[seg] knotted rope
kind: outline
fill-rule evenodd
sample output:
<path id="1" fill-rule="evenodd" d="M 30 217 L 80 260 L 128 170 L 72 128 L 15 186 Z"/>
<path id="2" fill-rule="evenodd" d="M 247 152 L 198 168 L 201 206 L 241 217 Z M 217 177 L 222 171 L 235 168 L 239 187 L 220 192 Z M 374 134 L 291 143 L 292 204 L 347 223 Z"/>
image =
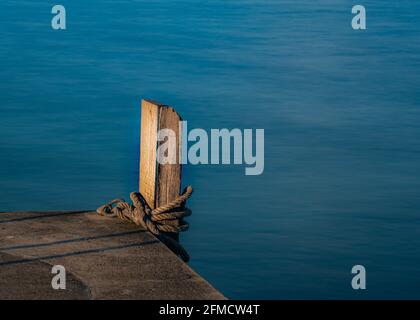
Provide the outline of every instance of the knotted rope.
<path id="1" fill-rule="evenodd" d="M 148 230 L 156 236 L 176 254 L 180 256 L 185 262 L 189 261 L 189 256 L 185 249 L 176 241 L 164 233 L 177 233 L 188 230 L 189 224 L 182 219 L 185 217 L 191 215 L 191 210 L 185 207 L 186 200 L 192 195 L 193 190 L 191 185 L 184 189 L 182 194 L 172 201 L 167 204 L 151 210 L 151 208 L 140 193 L 134 192 L 130 193 L 131 204 L 121 199 L 115 199 L 97 209 L 98 214 L 104 216 L 115 216 L 123 220 L 132 222 L 143 227 Z"/>

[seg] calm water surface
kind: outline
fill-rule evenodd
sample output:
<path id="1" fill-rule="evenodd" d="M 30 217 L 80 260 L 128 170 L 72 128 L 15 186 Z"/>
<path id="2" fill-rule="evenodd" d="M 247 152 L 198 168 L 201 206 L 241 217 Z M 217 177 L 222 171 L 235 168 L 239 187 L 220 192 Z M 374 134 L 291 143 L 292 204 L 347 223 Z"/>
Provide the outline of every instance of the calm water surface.
<path id="1" fill-rule="evenodd" d="M 195 213 L 190 219 L 192 229 L 181 238 L 192 256 L 191 266 L 230 298 L 420 298 L 420 2 L 364 0 L 368 13 L 368 31 L 354 32 L 350 26 L 352 1 L 334 0 L 270 1 L 266 0 L 230 1 L 162 1 L 119 0 L 61 1 L 67 10 L 67 31 L 58 33 L 50 28 L 52 2 L 35 0 L 1 0 L 0 8 L 0 210 L 92 209 L 117 196 L 126 196 L 137 187 L 140 97 L 150 97 L 175 106 L 192 128 L 265 128 L 265 170 L 262 176 L 244 176 L 244 166 L 189 166 L 185 168 L 184 183 L 192 184 L 196 191 L 189 205 Z M 368 291 L 356 292 L 350 288 L 351 266 L 362 263 L 368 270 Z"/>

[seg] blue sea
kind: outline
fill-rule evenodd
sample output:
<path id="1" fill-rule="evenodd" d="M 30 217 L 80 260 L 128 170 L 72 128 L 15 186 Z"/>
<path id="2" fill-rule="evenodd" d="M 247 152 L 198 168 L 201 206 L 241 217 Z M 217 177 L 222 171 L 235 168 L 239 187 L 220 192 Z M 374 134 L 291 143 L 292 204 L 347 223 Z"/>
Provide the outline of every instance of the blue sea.
<path id="1" fill-rule="evenodd" d="M 127 197 L 138 185 L 140 98 L 151 98 L 175 107 L 191 128 L 260 128 L 265 130 L 265 170 L 261 176 L 245 176 L 243 166 L 189 165 L 184 168 L 183 185 L 191 184 L 196 191 L 188 204 L 194 214 L 188 219 L 192 228 L 180 238 L 193 259 L 189 265 L 230 299 L 335 299 L 420 298 L 420 2 L 413 0 L 388 1 L 366 0 L 362 3 L 367 9 L 367 30 L 353 30 L 351 26 L 353 2 L 344 0 L 236 0 L 154 0 L 61 0 L 67 11 L 67 30 L 56 31 L 51 28 L 51 1 L 29 0 L 1 0 L 0 10 L 0 211 L 93 209 L 116 197 Z M 367 271 L 367 289 L 355 291 L 351 286 L 351 267 L 362 264 Z"/>

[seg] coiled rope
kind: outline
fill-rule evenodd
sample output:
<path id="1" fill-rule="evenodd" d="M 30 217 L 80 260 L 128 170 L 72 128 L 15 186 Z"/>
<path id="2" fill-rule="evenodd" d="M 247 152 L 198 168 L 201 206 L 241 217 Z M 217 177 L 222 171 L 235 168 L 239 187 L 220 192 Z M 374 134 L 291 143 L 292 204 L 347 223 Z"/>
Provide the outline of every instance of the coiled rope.
<path id="1" fill-rule="evenodd" d="M 97 209 L 97 213 L 102 216 L 114 216 L 126 221 L 130 221 L 148 230 L 157 237 L 176 254 L 181 257 L 183 261 L 188 262 L 189 256 L 185 249 L 176 241 L 166 234 L 176 234 L 180 232 L 188 230 L 189 224 L 182 219 L 190 215 L 192 211 L 185 207 L 185 203 L 192 194 L 193 190 L 191 186 L 187 186 L 184 190 L 182 194 L 172 201 L 167 204 L 154 209 L 151 209 L 141 194 L 136 192 L 130 193 L 131 204 L 121 199 L 115 199 Z"/>

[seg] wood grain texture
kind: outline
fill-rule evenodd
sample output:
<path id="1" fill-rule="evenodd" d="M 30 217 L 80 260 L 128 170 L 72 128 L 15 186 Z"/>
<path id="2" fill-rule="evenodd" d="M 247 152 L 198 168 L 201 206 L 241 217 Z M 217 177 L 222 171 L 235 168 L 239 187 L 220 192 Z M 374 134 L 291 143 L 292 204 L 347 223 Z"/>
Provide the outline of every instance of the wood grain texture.
<path id="1" fill-rule="evenodd" d="M 151 102 L 142 99 L 141 122 L 140 153 L 139 190 L 149 205 L 154 209 L 155 203 L 156 181 L 156 172 L 157 168 L 156 164 L 157 142 L 158 118 L 158 106 Z"/>
<path id="2" fill-rule="evenodd" d="M 182 119 L 173 108 L 165 106 L 160 108 L 159 113 L 159 125 L 160 129 L 170 129 L 175 132 L 176 140 L 171 142 L 176 144 L 174 148 L 177 154 L 176 159 L 176 164 L 158 164 L 156 199 L 156 206 L 162 206 L 175 199 L 180 194 L 181 182 L 181 170 L 179 150 L 180 140 L 179 123 Z"/>
<path id="3" fill-rule="evenodd" d="M 181 168 L 179 150 L 180 150 L 181 136 L 179 125 L 181 118 L 173 108 L 151 100 L 142 100 L 140 152 L 140 167 L 139 188 L 140 192 L 152 208 L 166 204 L 176 198 L 180 194 L 181 180 Z M 169 143 L 176 143 L 175 150 L 177 150 L 177 164 L 159 164 L 157 160 L 157 149 L 160 143 L 157 141 L 158 131 L 162 129 L 170 129 L 176 134 L 176 141 Z"/>

